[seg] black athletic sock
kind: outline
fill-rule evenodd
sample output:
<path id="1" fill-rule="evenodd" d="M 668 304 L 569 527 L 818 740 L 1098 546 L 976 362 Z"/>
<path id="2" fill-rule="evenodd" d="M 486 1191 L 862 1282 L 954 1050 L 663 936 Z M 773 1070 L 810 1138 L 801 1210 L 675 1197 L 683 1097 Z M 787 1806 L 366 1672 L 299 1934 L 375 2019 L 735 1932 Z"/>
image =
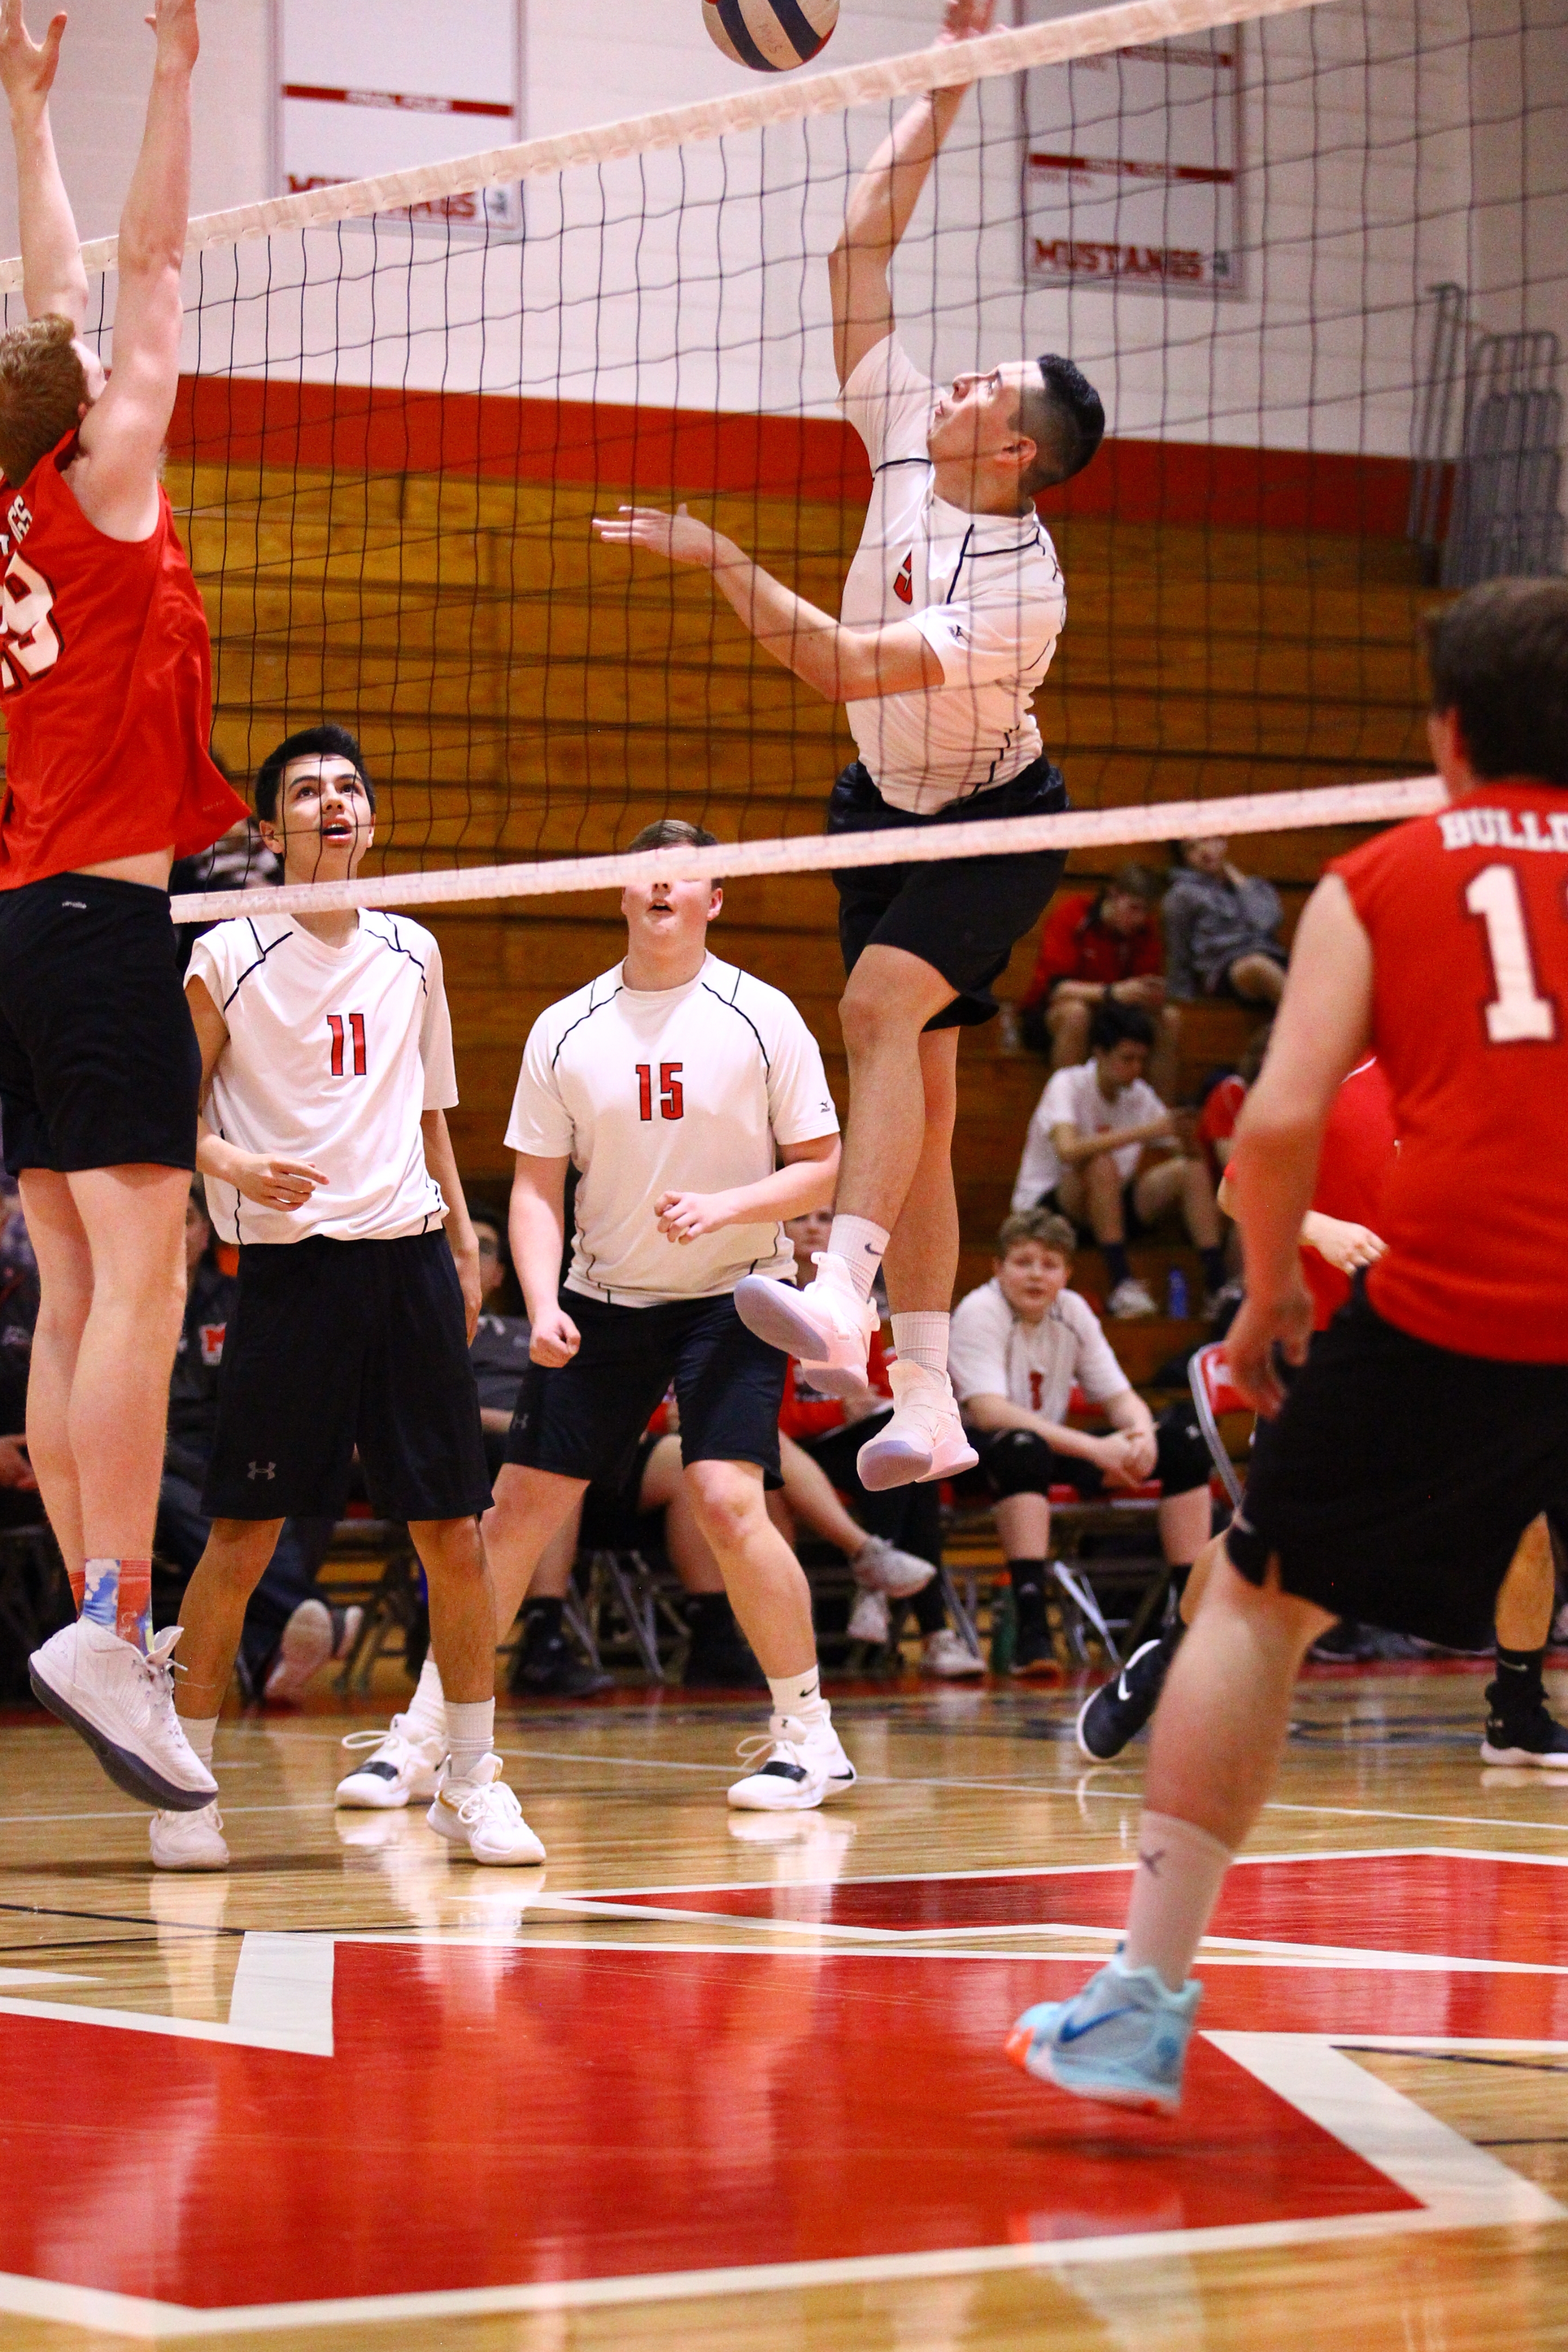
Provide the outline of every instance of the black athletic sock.
<path id="1" fill-rule="evenodd" d="M 1489 1706 L 1501 1717 L 1517 1717 L 1534 1713 L 1544 1702 L 1542 1673 L 1546 1646 L 1526 1651 L 1506 1649 L 1500 1643 L 1497 1647 L 1497 1677 L 1488 1687 L 1486 1695 Z"/>
<path id="2" fill-rule="evenodd" d="M 733 1640 L 737 1631 L 731 1605 L 727 1593 L 721 1591 L 688 1596 L 688 1613 L 692 1649 L 700 1651 L 711 1650 Z"/>
<path id="3" fill-rule="evenodd" d="M 1020 1630 L 1039 1631 L 1045 1624 L 1045 1584 L 1047 1562 L 1041 1559 L 1010 1559 L 1008 1569 L 1013 1595 L 1016 1624 Z"/>
<path id="4" fill-rule="evenodd" d="M 1224 1287 L 1226 1280 L 1226 1256 L 1223 1247 L 1218 1244 L 1200 1250 L 1200 1255 L 1206 1286 L 1211 1294 L 1215 1294 Z"/>
<path id="5" fill-rule="evenodd" d="M 1101 1242 L 1100 1246 L 1106 1264 L 1112 1289 L 1131 1278 L 1125 1244 L 1119 1242 Z"/>
<path id="6" fill-rule="evenodd" d="M 543 1648 L 562 1636 L 563 1626 L 563 1601 L 560 1598 L 538 1598 L 526 1601 L 523 1612 L 523 1644 L 525 1652 Z"/>
<path id="7" fill-rule="evenodd" d="M 946 1623 L 946 1611 L 942 1583 L 939 1577 L 933 1577 L 931 1582 L 913 1597 L 912 1608 L 916 1624 L 922 1636 L 928 1636 L 942 1630 Z"/>

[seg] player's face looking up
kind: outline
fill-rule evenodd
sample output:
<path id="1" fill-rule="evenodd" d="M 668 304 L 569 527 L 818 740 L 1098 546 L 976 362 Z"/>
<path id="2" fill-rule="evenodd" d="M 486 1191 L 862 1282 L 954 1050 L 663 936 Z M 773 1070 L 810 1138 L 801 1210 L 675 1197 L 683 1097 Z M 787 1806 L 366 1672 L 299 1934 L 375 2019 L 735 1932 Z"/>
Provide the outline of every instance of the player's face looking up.
<path id="1" fill-rule="evenodd" d="M 928 454 L 939 471 L 938 494 L 976 511 L 1022 511 L 1030 503 L 1020 487 L 1020 478 L 1036 460 L 1037 444 L 1020 429 L 1019 412 L 1026 370 L 1039 374 L 1035 362 L 1016 360 L 987 372 L 960 374 L 935 404 L 927 438 Z"/>
<path id="2" fill-rule="evenodd" d="M 1144 1076 L 1148 1059 L 1148 1047 L 1138 1040 L 1126 1038 L 1109 1048 L 1100 1050 L 1095 1056 L 1100 1090 L 1107 1101 L 1112 1101 L 1124 1090 Z"/>
<path id="3" fill-rule="evenodd" d="M 277 821 L 259 824 L 264 843 L 283 856 L 287 882 L 348 878 L 356 871 L 374 838 L 374 813 L 365 784 L 352 761 L 339 756 L 311 754 L 288 764 L 279 794 Z"/>
<path id="4" fill-rule="evenodd" d="M 721 909 L 722 889 L 705 878 L 664 878 L 630 884 L 622 892 L 621 908 L 627 926 L 626 984 L 635 988 L 657 989 L 681 985 L 700 970 L 706 953 L 706 928 Z"/>
<path id="5" fill-rule="evenodd" d="M 1011 1309 L 1027 1323 L 1040 1320 L 1068 1284 L 1071 1271 L 1070 1260 L 1041 1242 L 1026 1241 L 1014 1244 L 995 1265 L 997 1283 Z"/>

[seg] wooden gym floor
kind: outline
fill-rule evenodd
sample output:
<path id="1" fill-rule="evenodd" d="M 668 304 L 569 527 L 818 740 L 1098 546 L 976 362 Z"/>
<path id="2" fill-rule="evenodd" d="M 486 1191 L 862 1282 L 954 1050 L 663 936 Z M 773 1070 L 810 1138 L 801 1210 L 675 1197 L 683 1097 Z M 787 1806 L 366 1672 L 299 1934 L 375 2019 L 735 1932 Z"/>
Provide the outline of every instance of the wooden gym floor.
<path id="1" fill-rule="evenodd" d="M 67 1732 L 19 1713 L 0 1728 L 0 2344 L 9 2352 L 76 2352 L 132 2341 L 401 2352 L 645 2352 L 645 2347 L 869 2352 L 1252 2352 L 1268 2346 L 1447 2352 L 1568 2342 L 1568 1787 L 1479 1764 L 1482 1673 L 1363 1667 L 1305 1682 L 1282 1781 L 1216 1917 L 1186 2107 L 1170 2123 L 1087 2108 L 1016 2074 L 1000 2055 L 1005 2029 L 1026 2001 L 1073 1986 L 1111 1946 L 1123 1901 L 1142 1765 L 1083 1771 L 1069 1736 L 1078 1691 L 849 1689 L 836 1708 L 864 1779 L 849 1802 L 805 1817 L 732 1817 L 722 1802 L 735 1741 L 759 1722 L 749 1701 L 632 1694 L 586 1708 L 510 1712 L 499 1744 L 551 1858 L 544 1872 L 480 1871 L 450 1859 L 417 1814 L 333 1814 L 340 1736 L 372 1711 L 226 1720 L 218 1754 L 235 1867 L 226 1878 L 153 1874 L 143 1823 Z"/>

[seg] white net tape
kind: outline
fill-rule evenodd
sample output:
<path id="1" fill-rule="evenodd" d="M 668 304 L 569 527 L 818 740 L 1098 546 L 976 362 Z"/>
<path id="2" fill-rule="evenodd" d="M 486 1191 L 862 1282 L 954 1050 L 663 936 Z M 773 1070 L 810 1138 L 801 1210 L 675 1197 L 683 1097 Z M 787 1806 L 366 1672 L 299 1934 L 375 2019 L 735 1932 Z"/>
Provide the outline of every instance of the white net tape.
<path id="1" fill-rule="evenodd" d="M 521 181 L 873 103 L 1169 39 L 1177 36 L 1298 12 L 1325 0 L 1121 0 L 1120 5 L 839 70 L 763 84 L 760 88 L 393 173 L 333 184 L 194 218 L 188 226 L 187 253 L 263 236 L 401 210 Z M 90 273 L 115 268 L 118 239 L 110 236 L 82 245 L 81 258 Z M 0 292 L 20 289 L 21 260 L 0 262 Z"/>
<path id="2" fill-rule="evenodd" d="M 1394 823 L 1431 813 L 1447 803 L 1440 779 L 1430 776 L 1377 783 L 973 823 L 932 824 L 897 833 L 793 838 L 514 864 L 500 866 L 386 876 L 348 883 L 285 887 L 268 893 L 268 912 L 329 911 L 335 908 L 414 907 L 619 888 L 636 880 L 676 874 L 721 879 L 1056 849 L 1102 848 L 1148 842 L 1289 830 L 1296 827 Z M 175 922 L 224 920 L 237 910 L 232 891 L 177 896 L 171 904 Z"/>

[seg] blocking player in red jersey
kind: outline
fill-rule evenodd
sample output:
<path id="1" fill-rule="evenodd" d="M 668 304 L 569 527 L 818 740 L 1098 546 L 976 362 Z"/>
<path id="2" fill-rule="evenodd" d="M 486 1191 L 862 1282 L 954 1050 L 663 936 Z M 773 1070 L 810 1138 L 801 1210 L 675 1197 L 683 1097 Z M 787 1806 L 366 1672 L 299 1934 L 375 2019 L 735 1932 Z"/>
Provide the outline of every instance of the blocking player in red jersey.
<path id="1" fill-rule="evenodd" d="M 190 162 L 190 87 L 198 45 L 195 0 L 156 0 L 154 62 L 143 139 L 120 228 L 112 379 L 82 337 L 89 289 L 51 134 L 47 107 L 66 19 L 57 15 L 38 45 L 26 35 L 19 0 L 2 0 L 0 66 L 16 155 L 26 324 L 0 338 L 0 686 L 10 740 L 0 822 L 0 1101 L 6 1163 L 18 1176 L 43 1291 L 27 1400 L 28 1448 L 81 1616 L 32 1660 L 36 1695 L 89 1742 L 118 1785 L 148 1804 L 199 1809 L 215 1786 L 178 1729 L 170 1696 L 170 1631 L 150 1647 L 149 1579 L 169 1379 L 182 1318 L 184 1212 L 195 1149 L 199 1055 L 179 982 L 166 891 L 172 859 L 207 847 L 245 813 L 209 758 L 210 654 L 205 616 L 157 473 L 177 388 Z"/>
<path id="2" fill-rule="evenodd" d="M 1166 2111 L 1175 2106 L 1201 1989 L 1188 1972 L 1231 1860 L 1268 1795 L 1288 1727 L 1292 1685 L 1305 1650 L 1341 1614 L 1467 1645 L 1483 1633 L 1521 1538 L 1568 1489 L 1568 1171 L 1562 1111 L 1568 1082 L 1568 581 L 1490 583 L 1428 620 L 1433 748 L 1450 806 L 1385 834 L 1331 866 L 1304 912 L 1268 1057 L 1240 1125 L 1235 1180 L 1247 1265 L 1247 1297 L 1227 1344 L 1233 1381 L 1265 1416 L 1279 1420 L 1156 1711 L 1129 1921 L 1123 1948 L 1075 1999 L 1026 2011 L 1008 2046 L 1025 2070 L 1089 2096 Z M 1382 1207 L 1385 1252 L 1308 1356 L 1312 1306 L 1300 1273 L 1298 1242 L 1336 1087 L 1371 1044 L 1389 1077 L 1400 1148 Z M 1279 1357 L 1300 1368 L 1287 1400 Z"/>

